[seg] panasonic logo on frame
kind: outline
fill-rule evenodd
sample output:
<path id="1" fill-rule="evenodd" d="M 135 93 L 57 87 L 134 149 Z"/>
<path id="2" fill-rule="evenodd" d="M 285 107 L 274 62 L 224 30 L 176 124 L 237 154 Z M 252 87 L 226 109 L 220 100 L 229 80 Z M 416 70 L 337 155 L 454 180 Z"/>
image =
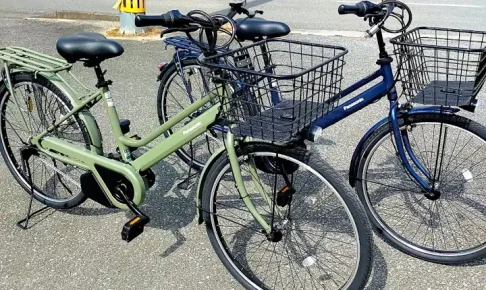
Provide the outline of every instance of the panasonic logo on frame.
<path id="1" fill-rule="evenodd" d="M 344 110 L 347 110 L 351 108 L 364 101 L 364 98 L 361 98 L 348 105 L 343 107 Z"/>
<path id="2" fill-rule="evenodd" d="M 196 123 L 193 127 L 189 128 L 188 129 L 183 131 L 183 135 L 187 135 L 188 134 L 200 126 L 201 126 L 201 122 L 197 122 L 199 123 Z"/>

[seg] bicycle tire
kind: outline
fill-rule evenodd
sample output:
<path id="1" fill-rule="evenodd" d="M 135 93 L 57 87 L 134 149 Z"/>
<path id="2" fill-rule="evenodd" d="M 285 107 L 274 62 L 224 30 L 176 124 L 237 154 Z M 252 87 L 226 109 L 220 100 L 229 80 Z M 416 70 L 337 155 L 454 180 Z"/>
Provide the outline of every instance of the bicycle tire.
<path id="1" fill-rule="evenodd" d="M 344 288 L 353 289 L 362 289 L 366 284 L 370 274 L 372 265 L 372 231 L 363 208 L 359 200 L 352 190 L 336 172 L 324 161 L 314 157 L 310 158 L 302 158 L 302 148 L 290 147 L 278 147 L 263 143 L 251 143 L 237 149 L 237 157 L 247 156 L 251 154 L 274 155 L 278 153 L 279 158 L 290 160 L 299 164 L 299 168 L 306 168 L 313 172 L 325 183 L 334 190 L 344 204 L 357 233 L 357 238 L 359 245 L 354 251 L 359 252 L 359 259 L 353 275 Z M 234 237 L 226 239 L 220 228 L 220 219 L 221 210 L 215 209 L 216 205 L 228 199 L 224 197 L 218 202 L 216 201 L 218 184 L 223 179 L 222 174 L 230 167 L 228 157 L 224 153 L 212 165 L 205 177 L 202 202 L 203 215 L 210 241 L 216 253 L 229 272 L 247 289 L 272 289 L 262 277 L 256 277 L 256 269 L 245 269 L 241 262 L 235 258 L 240 251 L 231 251 L 229 244 L 233 244 Z M 237 196 L 228 200 L 241 201 L 237 190 L 230 186 Z M 289 288 L 301 290 L 306 281 L 302 282 L 301 277 L 297 279 L 303 284 Z M 337 219 L 342 223 L 343 219 L 329 217 L 333 224 Z M 294 224 L 289 232 L 293 232 L 294 229 L 303 229 Z M 241 239 L 245 239 L 249 236 L 245 233 L 241 233 Z M 303 261 L 301 256 L 292 261 L 297 262 Z M 280 263 L 270 269 L 280 269 Z M 287 252 L 289 259 L 290 269 L 292 269 L 289 252 Z M 304 202 L 293 204 L 295 208 Z M 245 243 L 240 240 L 234 244 Z M 321 207 L 318 212 L 322 215 Z M 316 253 L 317 260 L 321 261 Z M 322 289 L 322 284 L 317 287 Z M 321 249 L 320 245 L 315 248 Z M 304 251 L 305 255 L 309 252 Z M 249 264 L 247 260 L 243 258 Z"/>
<path id="2" fill-rule="evenodd" d="M 393 169 L 393 161 L 377 162 L 376 168 L 381 165 L 381 169 L 370 169 L 376 167 L 370 166 L 373 157 L 385 159 L 384 151 L 377 152 L 392 132 L 391 124 L 387 123 L 380 127 L 365 141 L 364 150 L 361 156 L 358 168 L 356 189 L 359 197 L 365 207 L 367 214 L 373 225 L 375 232 L 389 244 L 407 254 L 420 259 L 436 263 L 447 264 L 458 264 L 470 262 L 486 257 L 486 237 L 480 232 L 479 238 L 483 238 L 482 243 L 473 247 L 460 250 L 452 250 L 450 245 L 453 241 L 458 247 L 463 246 L 458 243 L 460 236 L 458 231 L 464 231 L 465 225 L 461 226 L 459 221 L 451 221 L 452 218 L 458 218 L 461 214 L 465 220 L 469 213 L 462 211 L 462 198 L 460 185 L 454 185 L 451 191 L 444 190 L 436 202 L 422 197 L 417 184 L 417 192 L 407 195 L 405 186 L 410 184 L 410 191 L 414 189 L 412 179 L 401 164 L 399 157 L 395 155 L 397 168 L 403 170 L 400 176 L 391 173 Z M 486 128 L 479 124 L 462 116 L 433 113 L 413 114 L 398 120 L 401 128 L 409 128 L 418 132 L 423 124 L 445 124 L 443 128 L 456 128 L 460 129 L 453 146 L 444 145 L 443 153 L 448 150 L 447 156 L 452 156 L 458 145 L 459 140 L 478 140 L 478 143 L 486 144 Z M 416 154 L 423 164 L 432 166 L 434 158 L 427 146 L 421 146 L 413 135 L 416 153 L 423 148 L 426 153 Z M 391 200 L 396 197 L 396 205 L 391 209 L 390 217 L 385 213 L 388 207 L 387 199 Z M 388 195 L 379 187 L 387 187 L 384 183 L 385 177 L 379 177 L 387 175 L 387 180 L 398 180 L 387 188 Z M 430 132 L 424 133 L 424 139 L 435 141 L 435 126 L 434 133 Z M 423 244 L 419 244 L 419 234 L 424 224 L 426 225 Z M 471 139 L 459 138 L 461 132 L 471 133 Z M 438 181 L 439 190 L 448 188 L 445 181 Z M 448 161 L 444 162 L 446 171 L 451 167 L 452 157 Z M 446 205 L 450 203 L 451 208 L 455 205 L 457 212 L 446 210 Z M 416 230 L 411 238 L 406 236 L 410 230 Z M 408 224 L 415 224 L 423 220 L 415 229 Z M 416 215 L 406 215 L 405 210 L 409 210 Z M 451 230 L 455 223 L 459 226 L 456 230 Z M 437 235 L 437 241 L 430 241 L 430 235 L 433 239 Z M 404 228 L 399 231 L 398 227 L 403 224 Z M 376 181 L 367 176 L 376 176 Z M 455 136 L 452 132 L 445 136 Z M 442 228 L 448 225 L 450 230 Z M 432 248 L 441 245 L 441 249 Z M 483 198 L 483 215 L 485 203 Z M 393 218 L 394 213 L 400 217 Z M 474 179 L 482 179 L 476 175 Z M 459 162 L 457 167 L 464 165 Z M 479 221 L 483 221 L 478 214 Z M 446 172 L 447 176 L 453 174 Z M 374 187 L 379 188 L 373 192 Z M 479 172 L 470 168 L 473 172 Z M 397 197 L 391 196 L 396 193 Z"/>
<path id="3" fill-rule="evenodd" d="M 52 160 L 54 165 L 50 164 L 48 160 L 39 158 L 32 156 L 29 161 L 34 165 L 36 160 L 41 161 L 40 181 L 36 179 L 35 166 L 31 166 L 34 187 L 33 194 L 35 199 L 48 206 L 57 209 L 67 209 L 75 207 L 83 203 L 87 198 L 80 189 L 76 192 L 72 192 L 72 189 L 68 187 L 67 183 L 71 184 L 73 180 L 66 172 L 71 173 L 79 170 L 71 166 Z M 31 188 L 25 173 L 21 169 L 21 163 L 15 155 L 13 141 L 9 136 L 8 130 L 12 130 L 12 123 L 8 120 L 7 111 L 11 95 L 4 82 L 0 87 L 0 114 L 2 118 L 0 120 L 0 152 L 9 170 L 19 184 L 30 194 Z M 34 76 L 34 73 L 19 73 L 11 75 L 12 85 L 15 91 L 22 84 L 30 84 L 34 95 L 36 89 L 42 89 L 43 94 L 50 93 L 52 98 L 49 102 L 49 106 L 56 100 L 58 106 L 56 110 L 49 112 L 47 104 L 42 113 L 37 112 L 40 124 L 45 123 L 50 126 L 52 120 L 42 120 L 42 118 L 48 118 L 47 114 L 65 113 L 73 107 L 67 96 L 55 85 L 40 75 Z M 72 127 L 77 126 L 79 132 L 76 136 L 74 132 L 60 131 L 65 137 L 79 138 L 79 140 L 64 139 L 83 144 L 87 150 L 90 148 L 91 141 L 85 125 L 79 117 L 75 115 L 72 120 Z M 59 188 L 73 194 L 71 197 L 59 199 L 48 195 L 45 191 Z M 48 168 L 52 170 L 53 174 L 49 180 L 47 178 Z M 37 109 L 42 104 L 33 102 L 33 108 Z M 46 178 L 44 187 L 40 184 L 43 180 L 43 173 Z M 28 115 L 30 123 L 30 117 L 34 123 L 34 114 Z M 43 130 L 45 127 L 40 126 L 37 130 Z M 42 98 L 37 91 L 37 98 Z M 47 166 L 48 162 L 51 166 Z M 52 168 L 53 165 L 56 169 Z"/>

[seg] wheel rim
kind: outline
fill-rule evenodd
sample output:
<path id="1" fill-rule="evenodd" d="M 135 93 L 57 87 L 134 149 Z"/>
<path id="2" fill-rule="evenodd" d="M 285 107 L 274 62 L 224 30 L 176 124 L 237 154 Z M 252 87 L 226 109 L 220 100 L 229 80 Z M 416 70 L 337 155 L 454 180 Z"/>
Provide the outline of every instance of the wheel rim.
<path id="1" fill-rule="evenodd" d="M 379 226 L 394 240 L 413 250 L 433 256 L 458 257 L 474 253 L 486 249 L 486 196 L 483 190 L 477 194 L 469 193 L 475 188 L 482 188 L 480 180 L 486 175 L 486 167 L 480 167 L 486 160 L 486 150 L 483 149 L 486 142 L 477 135 L 452 124 L 442 124 L 433 122 L 420 122 L 411 130 L 407 128 L 411 145 L 417 157 L 429 172 L 434 172 L 436 162 L 443 171 L 436 184 L 442 193 L 437 201 L 427 199 L 402 166 L 401 162 L 392 149 L 377 151 L 386 143 L 393 146 L 392 135 L 387 134 L 372 148 L 364 163 L 362 189 L 367 207 Z M 440 132 L 445 133 L 451 137 L 451 142 L 446 142 L 440 153 L 444 152 L 441 168 L 437 156 L 433 149 L 437 149 Z M 459 159 L 454 158 L 461 152 L 477 155 L 473 158 L 463 157 Z M 471 151 L 463 148 L 474 141 L 477 149 Z M 470 226 L 464 224 L 467 219 L 477 226 L 473 233 Z M 452 177 L 458 177 L 459 181 L 451 185 L 449 182 Z M 432 125 L 435 129 L 425 130 L 424 125 Z M 371 162 L 374 156 L 379 156 L 379 161 Z M 419 141 L 419 136 L 430 143 Z M 385 184 L 386 180 L 391 181 L 389 185 Z M 462 174 L 462 168 L 467 170 Z M 469 174 L 474 176 L 469 180 Z M 395 201 L 393 206 L 388 205 Z"/>
<path id="2" fill-rule="evenodd" d="M 28 138 L 41 131 L 54 120 L 65 114 L 69 109 L 57 95 L 46 87 L 30 82 L 19 82 L 14 85 L 15 94 L 20 104 L 27 104 L 30 92 L 32 111 L 27 107 L 22 109 L 22 113 L 26 119 L 26 123 L 24 123 L 13 99 L 7 91 L 8 96 L 4 96 L 0 104 L 1 112 L 1 124 L 0 137 L 5 154 L 6 160 L 14 170 L 15 175 L 25 188 L 31 188 L 22 167 L 19 152 L 20 147 L 27 144 Z M 81 189 L 79 182 L 79 176 L 86 172 L 42 155 L 34 156 L 29 159 L 29 166 L 31 170 L 35 194 L 50 202 L 56 203 L 61 202 L 67 202 L 77 197 Z M 67 121 L 67 125 L 60 127 L 58 133 L 65 140 L 85 146 L 83 131 L 81 130 L 75 118 Z M 41 107 L 43 113 L 39 113 L 38 107 Z"/>
<path id="3" fill-rule="evenodd" d="M 190 99 L 184 85 L 182 78 L 178 72 L 171 75 L 167 81 L 162 94 L 165 100 L 162 110 L 162 116 L 164 123 L 189 105 L 207 94 L 207 90 L 205 87 L 209 86 L 210 80 L 206 81 L 207 85 L 204 84 L 202 80 L 203 73 L 200 66 L 196 65 L 187 65 L 183 67 L 186 80 L 190 80 L 191 95 L 194 99 Z M 213 153 L 222 146 L 221 131 L 216 125 L 213 129 L 208 131 L 204 134 L 194 139 L 192 142 L 183 146 L 179 151 L 187 160 L 193 159 L 194 166 L 203 167 Z M 188 117 L 168 131 L 166 135 L 172 135 L 172 130 L 176 131 L 192 119 Z M 169 102 L 176 105 L 177 109 L 167 110 Z M 192 143 L 193 158 L 191 158 L 191 144 Z M 167 89 L 172 88 L 172 93 Z M 196 77 L 188 79 L 192 76 Z M 207 106 L 211 106 L 210 102 Z M 204 110 L 209 108 L 202 108 Z"/>
<path id="4" fill-rule="evenodd" d="M 279 158 L 299 164 L 300 171 L 309 171 L 315 179 L 326 185 L 334 199 L 329 199 L 329 195 L 325 197 L 320 196 L 323 187 L 306 186 L 311 183 L 308 178 L 303 188 L 296 193 L 303 193 L 292 208 L 298 210 L 300 206 L 310 203 L 315 205 L 316 209 L 302 214 L 308 218 L 301 222 L 296 220 L 293 212 L 291 221 L 287 224 L 281 241 L 277 243 L 268 241 L 266 236 L 258 232 L 261 228 L 247 211 L 244 218 L 241 214 L 242 209 L 237 210 L 239 214 L 230 214 L 223 217 L 221 200 L 215 202 L 215 197 L 220 194 L 214 192 L 220 188 L 220 181 L 228 177 L 222 176 L 228 173 L 232 177 L 229 163 L 225 166 L 218 176 L 212 190 L 210 202 L 211 208 L 210 220 L 219 247 L 232 268 L 248 283 L 258 289 L 266 289 L 285 288 L 290 284 L 294 284 L 292 289 L 312 288 L 339 289 L 348 287 L 355 278 L 360 262 L 360 242 L 356 226 L 349 210 L 346 206 L 339 212 L 335 208 L 330 211 L 325 211 L 320 203 L 325 199 L 328 206 L 333 201 L 345 206 L 345 203 L 337 192 L 324 177 L 305 164 L 291 157 L 279 154 Z M 225 207 L 233 209 L 238 202 L 242 208 L 246 210 L 233 184 L 231 196 L 225 196 L 224 201 L 232 204 Z M 262 260 L 269 257 L 270 268 L 277 269 L 278 275 L 269 279 L 269 267 L 265 270 L 257 265 L 258 259 Z M 228 237 L 238 224 L 242 224 L 244 220 L 249 221 L 244 230 L 231 238 Z M 265 204 L 262 199 L 251 197 L 261 213 L 269 212 L 264 210 Z M 275 158 L 277 154 L 269 152 L 260 152 L 251 156 L 271 157 Z M 307 191 L 316 191 L 318 187 L 321 192 L 303 196 Z M 344 260 L 349 259 L 349 255 L 353 255 L 350 268 Z M 223 230 L 222 223 L 232 223 L 227 230 Z M 347 218 L 352 222 L 346 227 L 343 222 Z M 257 253 L 256 247 L 262 249 L 264 254 Z M 237 250 L 244 254 L 248 253 L 247 257 L 242 257 Z M 311 230 L 320 226 L 321 231 Z M 281 218 L 277 223 L 283 225 Z M 250 196 L 251 190 L 246 186 Z M 261 179 L 261 172 L 257 174 Z M 334 225 L 325 225 L 326 222 Z M 294 178 L 298 178 L 294 172 Z M 330 231 L 327 227 L 332 227 Z"/>

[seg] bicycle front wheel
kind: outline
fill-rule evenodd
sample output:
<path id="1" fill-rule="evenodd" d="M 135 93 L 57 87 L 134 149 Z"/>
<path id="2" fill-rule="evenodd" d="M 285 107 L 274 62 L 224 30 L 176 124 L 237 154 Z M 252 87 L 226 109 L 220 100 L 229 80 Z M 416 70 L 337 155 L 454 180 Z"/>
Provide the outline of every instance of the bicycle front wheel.
<path id="1" fill-rule="evenodd" d="M 377 230 L 386 241 L 407 254 L 426 260 L 439 263 L 463 263 L 479 259 L 486 256 L 486 189 L 483 184 L 486 174 L 486 128 L 475 122 L 461 116 L 430 113 L 426 114 L 415 114 L 399 120 L 402 135 L 407 135 L 413 153 L 429 174 L 429 178 L 414 165 L 414 169 L 439 192 L 439 196 L 431 197 L 425 194 L 402 165 L 402 161 L 396 152 L 396 146 L 390 124 L 383 125 L 366 141 L 359 165 L 356 188 L 370 219 Z M 410 157 L 410 163 L 414 164 Z"/>
<path id="2" fill-rule="evenodd" d="M 232 275 L 244 286 L 249 289 L 358 289 L 363 287 L 367 281 L 372 267 L 372 234 L 364 210 L 357 197 L 338 175 L 326 163 L 315 156 L 310 157 L 300 148 L 286 148 L 254 143 L 236 150 L 242 174 L 242 178 L 248 195 L 258 212 L 274 230 L 273 235 L 268 235 L 250 213 L 235 187 L 235 181 L 228 158 L 224 155 L 212 164 L 205 180 L 202 205 L 208 233 L 212 245 L 220 259 Z M 255 164 L 255 159 L 263 157 L 273 161 L 280 170 L 266 171 L 259 170 Z M 285 168 L 293 168 L 292 173 L 287 174 Z"/>

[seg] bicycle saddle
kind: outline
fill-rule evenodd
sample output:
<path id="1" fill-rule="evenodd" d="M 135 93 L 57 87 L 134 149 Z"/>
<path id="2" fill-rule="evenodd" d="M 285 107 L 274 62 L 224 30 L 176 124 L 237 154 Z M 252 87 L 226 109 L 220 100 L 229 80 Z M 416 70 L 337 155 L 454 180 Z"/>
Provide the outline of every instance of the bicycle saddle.
<path id="1" fill-rule="evenodd" d="M 67 62 L 72 63 L 79 61 L 85 61 L 96 64 L 110 58 L 120 56 L 124 51 L 123 47 L 118 42 L 111 40 L 100 34 L 96 33 L 81 33 L 62 37 L 57 42 L 56 47 L 58 52 Z"/>
<path id="2" fill-rule="evenodd" d="M 234 20 L 237 24 L 236 35 L 239 40 L 250 40 L 254 41 L 264 37 L 271 38 L 279 37 L 284 36 L 290 33 L 290 28 L 285 23 L 273 21 L 269 21 L 264 19 L 258 18 L 242 18 Z"/>

